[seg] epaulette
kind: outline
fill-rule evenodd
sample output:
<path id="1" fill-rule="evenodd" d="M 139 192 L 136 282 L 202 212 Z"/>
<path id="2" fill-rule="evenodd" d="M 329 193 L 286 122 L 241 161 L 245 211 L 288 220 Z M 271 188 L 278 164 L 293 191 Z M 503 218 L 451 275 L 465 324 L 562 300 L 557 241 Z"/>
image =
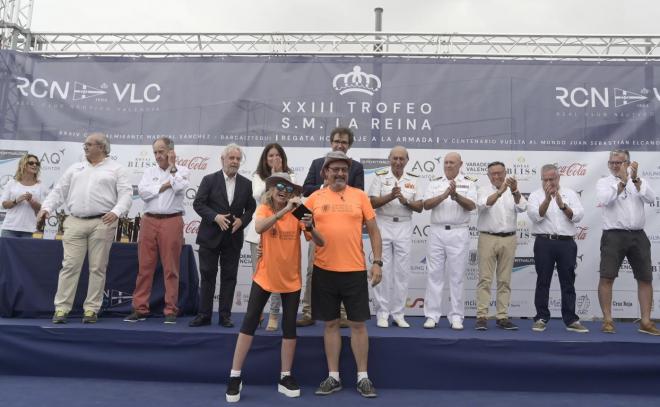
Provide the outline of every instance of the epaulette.
<path id="1" fill-rule="evenodd" d="M 442 180 L 443 178 L 443 176 L 439 176 L 431 179 L 433 181 Z"/>
<path id="2" fill-rule="evenodd" d="M 384 175 L 386 175 L 389 171 L 389 169 L 387 168 L 382 168 L 375 171 L 375 174 L 379 176 Z"/>
<path id="3" fill-rule="evenodd" d="M 420 177 L 418 176 L 420 175 L 416 174 L 410 172 L 406 172 L 406 174 L 412 177 Z"/>
<path id="4" fill-rule="evenodd" d="M 477 182 L 478 180 L 479 179 L 473 176 L 465 175 L 464 177 L 465 179 L 473 182 Z"/>

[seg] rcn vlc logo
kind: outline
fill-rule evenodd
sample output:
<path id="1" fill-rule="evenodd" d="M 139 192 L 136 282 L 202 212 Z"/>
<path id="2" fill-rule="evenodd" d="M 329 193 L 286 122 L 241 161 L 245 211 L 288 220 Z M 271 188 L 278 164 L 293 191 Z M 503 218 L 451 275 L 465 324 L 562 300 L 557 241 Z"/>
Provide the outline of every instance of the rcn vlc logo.
<path id="1" fill-rule="evenodd" d="M 23 96 L 41 99 L 58 99 L 79 102 L 85 100 L 101 102 L 105 102 L 111 99 L 121 103 L 139 104 L 154 103 L 161 98 L 161 86 L 155 82 L 144 85 L 133 83 L 118 83 L 114 82 L 108 83 L 104 82 L 96 86 L 77 81 L 62 81 L 54 80 L 50 81 L 44 78 L 37 78 L 31 79 L 24 77 L 16 76 L 16 87 Z"/>
<path id="2" fill-rule="evenodd" d="M 381 88 L 382 84 L 380 78 L 376 75 L 363 72 L 361 66 L 357 65 L 353 67 L 351 72 L 336 75 L 333 79 L 332 85 L 335 90 L 339 91 L 339 94 L 342 95 L 353 92 L 364 93 L 371 96 Z"/>
<path id="3" fill-rule="evenodd" d="M 574 107 L 581 108 L 587 107 L 594 108 L 608 108 L 612 106 L 618 108 L 631 105 L 642 102 L 648 102 L 654 99 L 660 102 L 660 90 L 657 88 L 648 89 L 644 88 L 637 92 L 615 87 L 614 88 L 580 87 L 568 88 L 559 86 L 555 88 L 556 93 L 555 98 L 563 107 L 570 108 Z"/>

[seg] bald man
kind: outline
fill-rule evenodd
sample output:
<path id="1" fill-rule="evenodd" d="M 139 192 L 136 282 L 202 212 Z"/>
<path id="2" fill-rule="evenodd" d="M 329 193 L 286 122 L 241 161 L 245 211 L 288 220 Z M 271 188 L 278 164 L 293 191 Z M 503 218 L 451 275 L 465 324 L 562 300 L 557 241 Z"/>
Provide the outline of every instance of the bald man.
<path id="1" fill-rule="evenodd" d="M 390 167 L 376 171 L 376 177 L 370 186 L 368 193 L 372 205 L 376 211 L 376 220 L 382 235 L 383 258 L 383 279 L 380 284 L 375 287 L 373 292 L 376 306 L 377 326 L 383 328 L 388 328 L 390 315 L 394 325 L 403 328 L 410 328 L 404 316 L 410 270 L 410 256 L 413 229 L 412 216 L 413 212 L 422 212 L 423 203 L 417 185 L 417 175 L 404 171 L 409 159 L 407 150 L 401 146 L 395 146 L 389 154 Z"/>
<path id="2" fill-rule="evenodd" d="M 464 315 L 463 288 L 464 276 L 468 261 L 469 235 L 468 225 L 472 211 L 476 209 L 477 191 L 475 178 L 459 175 L 463 163 L 459 154 L 452 151 L 444 157 L 444 177 L 437 177 L 430 182 L 425 193 L 423 204 L 424 209 L 431 210 L 431 223 L 428 238 L 427 261 L 427 285 L 424 303 L 425 322 L 424 328 L 434 328 L 442 315 L 441 308 L 445 278 L 449 278 L 450 298 L 450 311 L 446 314 L 453 330 L 462 330 Z"/>

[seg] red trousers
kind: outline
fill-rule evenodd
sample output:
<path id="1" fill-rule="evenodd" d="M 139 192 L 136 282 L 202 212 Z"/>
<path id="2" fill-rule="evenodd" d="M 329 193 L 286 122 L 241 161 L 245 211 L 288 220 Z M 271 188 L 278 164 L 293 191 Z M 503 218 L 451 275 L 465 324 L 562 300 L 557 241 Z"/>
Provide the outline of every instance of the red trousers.
<path id="1" fill-rule="evenodd" d="M 165 301 L 164 315 L 177 315 L 178 311 L 177 304 L 178 300 L 180 253 L 184 242 L 183 235 L 183 218 L 180 216 L 158 219 L 145 214 L 141 221 L 138 242 L 138 252 L 139 270 L 135 290 L 133 294 L 133 307 L 135 311 L 145 314 L 149 313 L 149 302 L 155 271 L 159 256 L 163 269 L 165 292 Z"/>

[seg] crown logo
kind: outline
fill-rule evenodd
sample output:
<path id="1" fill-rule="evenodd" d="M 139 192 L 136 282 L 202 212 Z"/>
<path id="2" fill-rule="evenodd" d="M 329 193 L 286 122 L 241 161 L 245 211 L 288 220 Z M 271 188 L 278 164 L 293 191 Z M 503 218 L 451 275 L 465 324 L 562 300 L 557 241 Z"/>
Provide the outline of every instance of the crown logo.
<path id="1" fill-rule="evenodd" d="M 336 75 L 333 80 L 333 89 L 340 91 L 340 96 L 350 92 L 358 92 L 365 93 L 369 95 L 372 95 L 381 88 L 381 80 L 375 75 L 362 72 L 361 66 L 354 66 L 352 72 Z"/>

